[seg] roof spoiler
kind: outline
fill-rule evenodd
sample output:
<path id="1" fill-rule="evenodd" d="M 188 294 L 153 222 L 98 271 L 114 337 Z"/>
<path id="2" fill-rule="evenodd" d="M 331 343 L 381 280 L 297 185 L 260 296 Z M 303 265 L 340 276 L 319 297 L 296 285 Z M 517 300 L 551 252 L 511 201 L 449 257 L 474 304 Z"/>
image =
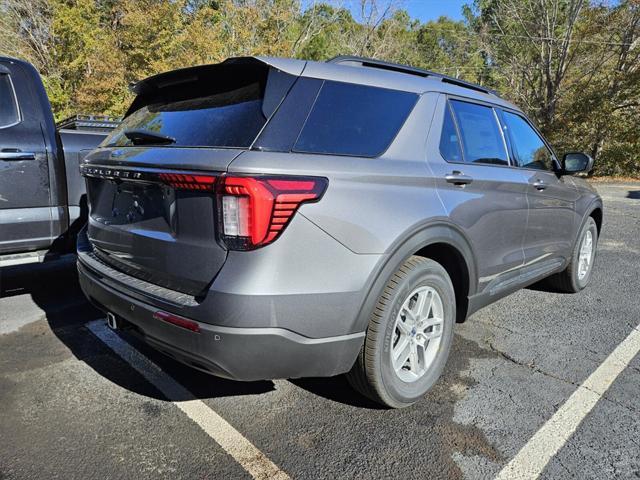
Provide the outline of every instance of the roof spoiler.
<path id="1" fill-rule="evenodd" d="M 196 82 L 201 78 L 215 76 L 217 70 L 223 69 L 231 65 L 249 67 L 268 66 L 295 76 L 300 76 L 306 62 L 298 60 L 257 56 L 249 56 L 245 57 L 233 57 L 216 64 L 207 64 L 168 71 L 154 75 L 129 85 L 129 90 L 137 96 L 126 113 L 125 117 L 129 115 L 145 102 L 145 98 L 152 97 L 164 88 L 173 87 Z"/>
<path id="2" fill-rule="evenodd" d="M 159 94 L 161 90 L 171 87 L 178 87 L 183 84 L 187 84 L 197 82 L 200 78 L 215 75 L 215 71 L 230 65 L 235 65 L 256 66 L 265 63 L 254 57 L 235 57 L 216 64 L 208 64 L 178 69 L 157 74 L 146 78 L 130 85 L 129 90 L 137 96 L 125 114 L 125 118 L 140 107 L 139 106 L 146 103 L 145 99 L 153 96 Z"/>
<path id="3" fill-rule="evenodd" d="M 443 82 L 459 86 L 492 95 L 499 96 L 497 92 L 491 89 L 479 85 L 442 74 L 424 69 L 370 58 L 346 55 L 340 55 L 327 60 L 327 63 L 379 69 L 392 71 L 424 77 L 431 77 L 438 78 Z"/>
<path id="4" fill-rule="evenodd" d="M 163 88 L 191 82 L 197 80 L 200 73 L 218 68 L 224 65 L 237 64 L 249 64 L 260 61 L 253 57 L 235 57 L 216 64 L 209 64 L 172 70 L 154 75 L 129 85 L 129 90 L 136 95 L 141 95 Z"/>
<path id="5" fill-rule="evenodd" d="M 247 56 L 243 57 L 232 57 L 216 64 L 208 64 L 178 69 L 165 72 L 154 75 L 129 85 L 129 90 L 136 95 L 141 95 L 153 90 L 197 80 L 199 74 L 203 72 L 207 72 L 223 66 L 234 65 L 250 65 L 265 64 L 287 73 L 298 76 L 302 73 L 304 62 L 298 60 L 261 56 Z"/>

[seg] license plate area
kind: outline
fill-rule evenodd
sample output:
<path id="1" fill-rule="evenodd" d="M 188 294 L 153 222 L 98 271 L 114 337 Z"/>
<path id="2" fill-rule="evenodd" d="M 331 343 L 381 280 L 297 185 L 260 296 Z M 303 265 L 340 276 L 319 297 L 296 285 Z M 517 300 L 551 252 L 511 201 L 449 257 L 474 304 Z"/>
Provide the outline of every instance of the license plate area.
<path id="1" fill-rule="evenodd" d="M 176 199 L 176 192 L 166 185 L 149 183 L 106 181 L 102 180 L 98 193 L 98 198 L 92 201 L 92 217 L 101 223 L 107 225 L 127 227 L 138 226 L 147 230 L 156 230 L 166 233 L 175 232 L 177 223 L 175 203 Z"/>

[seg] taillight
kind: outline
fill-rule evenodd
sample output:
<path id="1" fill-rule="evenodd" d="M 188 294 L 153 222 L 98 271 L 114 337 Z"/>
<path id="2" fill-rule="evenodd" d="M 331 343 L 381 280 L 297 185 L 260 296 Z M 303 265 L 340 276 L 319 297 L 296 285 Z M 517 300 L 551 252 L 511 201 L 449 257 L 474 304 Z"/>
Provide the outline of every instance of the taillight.
<path id="1" fill-rule="evenodd" d="M 172 173 L 159 173 L 158 178 L 164 183 L 175 189 L 185 190 L 208 191 L 213 191 L 217 176 L 192 174 Z"/>
<path id="2" fill-rule="evenodd" d="M 250 250 L 264 246 L 274 241 L 284 230 L 298 208 L 303 203 L 319 201 L 327 186 L 327 179 L 319 177 L 247 177 L 222 176 L 218 185 L 220 217 L 221 221 L 220 236 L 228 248 L 238 250 Z"/>

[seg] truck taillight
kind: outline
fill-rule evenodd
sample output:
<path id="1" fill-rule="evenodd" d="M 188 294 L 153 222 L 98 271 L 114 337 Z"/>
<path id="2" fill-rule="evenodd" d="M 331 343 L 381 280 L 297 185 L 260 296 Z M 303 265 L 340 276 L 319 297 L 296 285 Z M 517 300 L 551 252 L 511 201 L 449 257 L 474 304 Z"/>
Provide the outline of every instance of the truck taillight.
<path id="1" fill-rule="evenodd" d="M 282 233 L 301 204 L 319 200 L 327 187 L 327 179 L 319 177 L 296 177 L 282 176 L 248 177 L 224 176 L 219 179 L 218 190 L 221 225 L 219 230 L 222 240 L 228 248 L 236 250 L 250 250 L 267 245 L 272 242 Z"/>

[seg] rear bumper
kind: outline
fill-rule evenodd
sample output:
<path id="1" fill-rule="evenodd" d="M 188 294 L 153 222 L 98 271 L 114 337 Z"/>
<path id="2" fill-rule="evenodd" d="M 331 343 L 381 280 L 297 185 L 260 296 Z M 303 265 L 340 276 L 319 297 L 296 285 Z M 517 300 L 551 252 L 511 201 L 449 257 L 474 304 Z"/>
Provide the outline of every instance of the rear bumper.
<path id="1" fill-rule="evenodd" d="M 323 338 L 311 338 L 297 334 L 287 329 L 273 327 L 261 328 L 239 328 L 199 322 L 200 333 L 194 332 L 154 318 L 154 314 L 159 308 L 124 293 L 118 287 L 118 282 L 103 276 L 82 261 L 83 255 L 79 253 L 78 267 L 80 283 L 84 293 L 98 308 L 112 313 L 130 325 L 148 344 L 186 364 L 224 378 L 247 381 L 268 379 L 331 376 L 346 372 L 351 368 L 363 342 L 364 332 Z"/>

